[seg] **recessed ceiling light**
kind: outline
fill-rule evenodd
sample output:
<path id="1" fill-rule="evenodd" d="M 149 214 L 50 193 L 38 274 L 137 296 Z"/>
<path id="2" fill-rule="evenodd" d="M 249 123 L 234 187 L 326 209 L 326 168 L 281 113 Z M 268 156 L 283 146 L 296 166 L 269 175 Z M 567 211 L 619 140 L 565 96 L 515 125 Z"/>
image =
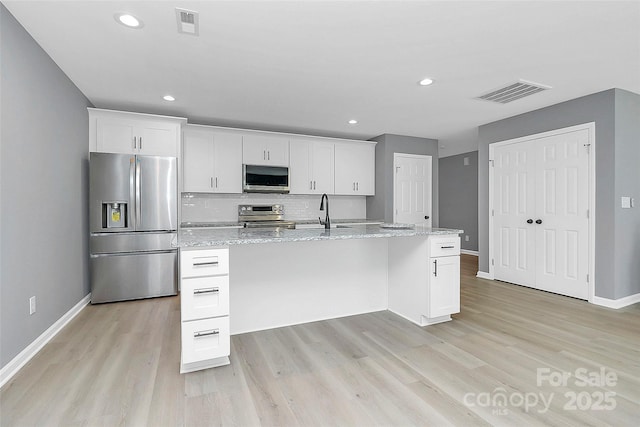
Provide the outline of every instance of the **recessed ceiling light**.
<path id="1" fill-rule="evenodd" d="M 348 123 L 354 125 L 352 124 L 357 124 L 358 122 L 357 120 L 353 119 L 352 119 L 348 121 Z"/>
<path id="2" fill-rule="evenodd" d="M 143 27 L 142 21 L 136 17 L 130 14 L 124 13 L 118 13 L 114 15 L 117 22 L 130 28 L 134 28 L 138 29 Z"/>
<path id="3" fill-rule="evenodd" d="M 427 86 L 432 84 L 433 82 L 433 80 L 429 78 L 424 78 L 418 83 L 422 86 Z"/>
<path id="4" fill-rule="evenodd" d="M 162 98 L 166 101 L 175 101 L 175 98 L 173 96 L 169 95 L 166 95 Z"/>

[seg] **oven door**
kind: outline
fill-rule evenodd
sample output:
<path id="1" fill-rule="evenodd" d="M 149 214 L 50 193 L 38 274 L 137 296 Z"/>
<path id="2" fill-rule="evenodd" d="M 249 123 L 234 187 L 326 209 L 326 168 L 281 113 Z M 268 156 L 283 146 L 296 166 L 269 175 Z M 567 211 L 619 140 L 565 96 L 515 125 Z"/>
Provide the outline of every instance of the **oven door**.
<path id="1" fill-rule="evenodd" d="M 259 193 L 289 193 L 289 172 L 288 167 L 262 166 L 256 165 L 243 165 L 243 192 L 248 193 L 252 192 Z"/>

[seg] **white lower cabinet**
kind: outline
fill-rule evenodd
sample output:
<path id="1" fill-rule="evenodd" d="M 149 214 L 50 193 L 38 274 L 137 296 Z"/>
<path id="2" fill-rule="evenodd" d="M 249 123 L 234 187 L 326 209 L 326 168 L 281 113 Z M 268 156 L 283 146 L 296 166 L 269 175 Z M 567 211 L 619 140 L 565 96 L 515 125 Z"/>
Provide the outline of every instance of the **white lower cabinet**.
<path id="1" fill-rule="evenodd" d="M 451 320 L 451 314 L 460 312 L 460 237 L 456 234 L 449 235 L 432 235 L 427 238 L 390 238 L 388 246 L 388 306 L 389 310 L 421 326 L 426 326 Z"/>
<path id="2" fill-rule="evenodd" d="M 181 333 L 182 337 L 181 366 L 181 373 L 185 373 L 229 364 L 230 346 L 229 305 L 229 290 L 228 247 L 207 249 L 181 249 L 180 254 L 181 282 Z"/>
<path id="3" fill-rule="evenodd" d="M 445 317 L 448 318 L 451 314 L 460 312 L 460 238 L 457 236 L 448 236 L 446 237 L 431 237 L 429 247 L 429 254 L 430 272 L 428 282 L 426 317 L 430 319 L 429 323 L 436 323 L 438 319 Z"/>

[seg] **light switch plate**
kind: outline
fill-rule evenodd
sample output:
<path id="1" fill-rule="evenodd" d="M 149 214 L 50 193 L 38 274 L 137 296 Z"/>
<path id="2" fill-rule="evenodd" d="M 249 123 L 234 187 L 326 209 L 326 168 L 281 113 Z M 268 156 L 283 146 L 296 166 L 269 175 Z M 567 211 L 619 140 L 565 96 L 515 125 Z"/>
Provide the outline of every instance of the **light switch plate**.
<path id="1" fill-rule="evenodd" d="M 631 197 L 628 197 L 625 196 L 621 197 L 621 207 L 624 209 L 631 208 L 632 206 Z"/>

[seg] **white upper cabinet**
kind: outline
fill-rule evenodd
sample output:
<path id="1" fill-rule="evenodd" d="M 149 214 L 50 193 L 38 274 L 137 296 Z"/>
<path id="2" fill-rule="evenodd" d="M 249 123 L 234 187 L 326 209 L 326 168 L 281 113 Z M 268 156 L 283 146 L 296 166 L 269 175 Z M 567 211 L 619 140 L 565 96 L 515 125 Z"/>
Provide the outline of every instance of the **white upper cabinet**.
<path id="1" fill-rule="evenodd" d="M 292 139 L 290 142 L 290 194 L 334 194 L 334 143 L 327 141 L 316 141 L 300 139 Z"/>
<path id="2" fill-rule="evenodd" d="M 244 164 L 255 165 L 283 166 L 285 167 L 289 166 L 289 138 L 285 135 L 272 135 L 247 133 L 243 137 L 243 147 L 242 160 Z"/>
<path id="3" fill-rule="evenodd" d="M 340 195 L 374 195 L 375 191 L 375 144 L 369 143 L 345 143 L 335 143 L 335 194 Z"/>
<path id="4" fill-rule="evenodd" d="M 186 123 L 186 119 L 162 116 L 96 109 L 89 108 L 90 128 L 90 151 L 175 157 L 179 156 L 180 134 L 181 124 Z"/>
<path id="5" fill-rule="evenodd" d="M 230 132 L 218 132 L 204 127 L 192 126 L 187 126 L 184 131 L 183 140 L 183 192 L 225 193 L 242 193 L 242 135 Z"/>

